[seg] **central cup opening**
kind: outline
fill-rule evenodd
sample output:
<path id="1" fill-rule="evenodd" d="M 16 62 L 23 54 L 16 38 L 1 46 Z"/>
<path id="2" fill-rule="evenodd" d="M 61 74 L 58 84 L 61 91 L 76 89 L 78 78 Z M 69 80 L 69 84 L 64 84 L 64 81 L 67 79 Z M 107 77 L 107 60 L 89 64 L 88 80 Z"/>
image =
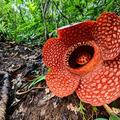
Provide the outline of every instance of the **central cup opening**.
<path id="1" fill-rule="evenodd" d="M 92 46 L 88 45 L 81 45 L 79 46 L 73 50 L 68 59 L 68 63 L 71 68 L 78 68 L 83 66 L 87 64 L 88 62 L 89 64 L 89 62 L 92 58 L 94 54 L 94 48 Z"/>

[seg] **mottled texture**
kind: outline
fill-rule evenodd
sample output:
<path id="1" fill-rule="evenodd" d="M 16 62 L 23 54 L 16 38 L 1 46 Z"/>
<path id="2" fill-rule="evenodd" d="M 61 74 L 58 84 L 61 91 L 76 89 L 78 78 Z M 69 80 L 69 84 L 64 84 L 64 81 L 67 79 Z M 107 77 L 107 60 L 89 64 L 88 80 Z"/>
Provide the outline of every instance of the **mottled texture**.
<path id="1" fill-rule="evenodd" d="M 78 88 L 76 92 L 80 99 L 84 101 L 89 103 L 93 103 L 92 105 L 98 106 L 102 105 L 106 103 L 110 103 L 110 102 L 115 100 L 116 99 L 120 96 L 120 57 L 117 57 L 116 59 L 109 61 L 105 61 L 95 69 L 87 74 L 83 77 L 81 77 L 81 83 L 80 83 Z"/>
<path id="2" fill-rule="evenodd" d="M 93 30 L 94 28 L 93 32 L 92 30 L 94 38 L 101 49 L 102 51 L 102 56 L 104 60 L 107 60 L 112 59 L 119 55 L 120 49 L 120 16 L 119 18 L 116 14 L 112 13 L 103 13 L 97 20 L 95 24 Z"/>
<path id="3" fill-rule="evenodd" d="M 64 54 L 64 53 L 67 49 L 66 45 L 61 41 L 59 40 L 61 39 L 49 39 L 44 46 L 43 51 L 44 63 L 49 67 L 53 69 L 61 69 L 59 68 L 63 67 L 63 63 L 64 59 L 63 60 Z"/>
<path id="4" fill-rule="evenodd" d="M 95 21 L 87 21 L 67 26 L 58 29 L 58 38 L 52 38 L 48 40 L 45 44 L 43 48 L 43 58 L 44 62 L 47 66 L 51 68 L 51 71 L 47 74 L 46 78 L 46 82 L 52 92 L 56 95 L 60 97 L 64 97 L 69 95 L 76 91 L 79 98 L 83 101 L 92 105 L 99 106 L 104 105 L 102 104 L 110 103 L 116 99 L 120 96 L 120 17 L 113 13 L 109 13 L 105 12 Z"/>
<path id="5" fill-rule="evenodd" d="M 60 97 L 67 96 L 73 93 L 78 86 L 79 84 L 79 76 L 78 76 L 74 74 L 72 74 L 66 70 L 60 70 L 58 71 L 53 72 L 55 71 L 53 71 L 49 72 L 46 77 L 47 81 L 46 81 L 51 91 L 53 91 L 54 94 Z"/>

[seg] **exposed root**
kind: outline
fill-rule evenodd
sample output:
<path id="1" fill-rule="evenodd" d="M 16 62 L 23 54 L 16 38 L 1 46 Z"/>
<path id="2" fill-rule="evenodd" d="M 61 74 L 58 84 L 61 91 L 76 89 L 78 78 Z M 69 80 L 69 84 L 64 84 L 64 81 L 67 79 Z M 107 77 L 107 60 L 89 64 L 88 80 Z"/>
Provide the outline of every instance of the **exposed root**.
<path id="1" fill-rule="evenodd" d="M 1 71 L 0 70 L 0 75 L 3 75 L 2 80 L 1 78 L 0 82 L 3 82 L 3 85 L 1 86 L 1 90 L 0 93 L 1 91 L 0 102 L 0 120 L 5 120 L 6 108 L 8 100 L 8 90 L 10 85 L 9 82 L 9 74 L 7 72 Z"/>

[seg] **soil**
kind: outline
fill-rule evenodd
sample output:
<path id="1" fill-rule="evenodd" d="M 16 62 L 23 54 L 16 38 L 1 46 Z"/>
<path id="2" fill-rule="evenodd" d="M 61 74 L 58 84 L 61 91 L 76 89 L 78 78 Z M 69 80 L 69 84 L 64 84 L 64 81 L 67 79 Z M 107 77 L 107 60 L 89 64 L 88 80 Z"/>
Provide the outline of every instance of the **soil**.
<path id="1" fill-rule="evenodd" d="M 43 63 L 42 61 L 41 48 L 42 47 L 36 46 L 32 47 L 27 45 L 19 44 L 14 43 L 16 42 L 11 42 L 1 41 L 0 44 L 0 71 L 4 71 L 8 73 L 10 78 L 9 81 L 10 85 L 9 88 L 10 88 L 8 96 L 9 97 L 8 101 L 6 105 L 6 120 L 93 120 L 100 117 L 107 118 L 109 116 L 106 112 L 103 107 L 93 107 L 89 104 L 83 103 L 79 100 L 75 93 L 73 95 L 63 98 L 59 98 L 53 95 L 49 90 L 44 80 L 38 83 L 34 86 L 32 88 L 28 88 L 34 78 L 41 75 L 45 75 L 47 73 L 47 69 Z"/>

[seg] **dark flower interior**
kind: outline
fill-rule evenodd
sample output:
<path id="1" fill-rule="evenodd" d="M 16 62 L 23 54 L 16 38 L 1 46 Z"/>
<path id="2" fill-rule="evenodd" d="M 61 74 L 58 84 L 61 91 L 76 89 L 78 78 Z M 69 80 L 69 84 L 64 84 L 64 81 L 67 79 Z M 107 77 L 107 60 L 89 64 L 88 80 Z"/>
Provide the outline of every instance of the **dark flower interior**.
<path id="1" fill-rule="evenodd" d="M 68 62 L 70 67 L 75 68 L 81 67 L 87 64 L 88 62 L 89 64 L 89 61 L 93 58 L 94 54 L 94 48 L 92 46 L 86 45 L 83 45 L 79 46 L 75 49 L 74 50 L 69 56 L 68 59 L 69 57 Z"/>

